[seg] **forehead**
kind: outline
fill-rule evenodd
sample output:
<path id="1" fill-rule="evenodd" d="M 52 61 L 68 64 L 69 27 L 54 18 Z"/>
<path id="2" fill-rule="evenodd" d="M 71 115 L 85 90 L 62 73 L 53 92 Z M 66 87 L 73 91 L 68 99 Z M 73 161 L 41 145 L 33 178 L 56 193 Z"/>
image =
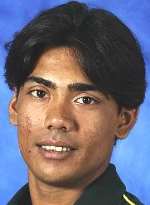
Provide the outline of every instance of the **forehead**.
<path id="1" fill-rule="evenodd" d="M 79 82 L 88 83 L 92 83 L 84 72 L 83 69 L 79 63 L 77 56 L 73 50 L 74 49 L 63 47 L 58 47 L 60 48 L 56 48 L 50 49 L 41 55 L 31 75 L 41 77 L 45 79 L 53 81 L 57 84 L 61 83 L 61 85 L 63 81 L 63 84 L 69 84 L 73 82 Z"/>

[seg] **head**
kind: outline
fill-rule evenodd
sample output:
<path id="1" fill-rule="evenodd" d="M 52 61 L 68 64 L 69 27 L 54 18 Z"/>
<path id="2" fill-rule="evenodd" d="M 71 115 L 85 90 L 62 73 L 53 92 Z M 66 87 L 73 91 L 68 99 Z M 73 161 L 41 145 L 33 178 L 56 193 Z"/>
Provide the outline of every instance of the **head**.
<path id="1" fill-rule="evenodd" d="M 15 93 L 10 103 L 9 109 L 11 122 L 17 126 L 21 152 L 29 168 L 30 177 L 39 180 L 56 185 L 70 186 L 88 183 L 102 173 L 107 167 L 116 138 L 123 139 L 128 133 L 133 126 L 136 120 L 139 107 L 144 100 L 145 90 L 145 78 L 144 61 L 137 41 L 129 29 L 115 16 L 111 13 L 102 9 L 90 9 L 84 4 L 76 2 L 71 2 L 52 9 L 46 10 L 33 19 L 22 31 L 17 34 L 9 46 L 9 52 L 6 60 L 5 71 L 6 82 Z"/>

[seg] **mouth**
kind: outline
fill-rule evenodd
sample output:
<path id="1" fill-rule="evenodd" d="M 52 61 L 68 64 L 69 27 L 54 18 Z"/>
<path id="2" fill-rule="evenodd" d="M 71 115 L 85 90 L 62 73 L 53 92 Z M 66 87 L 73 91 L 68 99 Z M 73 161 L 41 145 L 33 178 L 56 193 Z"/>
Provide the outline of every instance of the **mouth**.
<path id="1" fill-rule="evenodd" d="M 39 149 L 40 154 L 45 158 L 47 159 L 56 160 L 61 160 L 66 158 L 72 155 L 76 149 L 72 146 L 67 144 L 53 143 L 41 143 L 43 144 L 38 144 L 37 146 Z"/>
<path id="2" fill-rule="evenodd" d="M 42 149 L 49 152 L 56 152 L 60 153 L 63 152 L 61 153 L 65 152 L 69 152 L 73 150 L 71 147 L 61 146 L 47 145 L 42 145 L 40 146 L 41 148 Z"/>

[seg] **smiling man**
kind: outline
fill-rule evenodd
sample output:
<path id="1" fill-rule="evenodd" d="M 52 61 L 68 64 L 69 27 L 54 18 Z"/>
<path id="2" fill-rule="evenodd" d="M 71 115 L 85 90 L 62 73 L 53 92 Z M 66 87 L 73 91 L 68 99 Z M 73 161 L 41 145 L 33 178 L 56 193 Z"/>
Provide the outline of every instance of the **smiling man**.
<path id="1" fill-rule="evenodd" d="M 141 204 L 136 197 L 127 192 L 126 188 L 118 176 L 114 165 L 110 164 L 110 157 L 116 140 L 125 138 L 128 133 L 134 125 L 137 117 L 138 109 L 144 99 L 145 89 L 145 74 L 144 63 L 139 46 L 131 32 L 119 19 L 109 12 L 101 9 L 90 9 L 84 4 L 76 2 L 71 2 L 43 12 L 32 20 L 14 39 L 9 46 L 8 56 L 6 60 L 6 67 L 5 76 L 10 89 L 14 90 L 14 95 L 10 103 L 9 109 L 11 123 L 17 126 L 18 132 L 19 144 L 22 155 L 28 167 L 29 182 L 20 190 L 15 195 L 8 205 L 90 205 L 120 205 L 131 204 L 129 205 Z"/>

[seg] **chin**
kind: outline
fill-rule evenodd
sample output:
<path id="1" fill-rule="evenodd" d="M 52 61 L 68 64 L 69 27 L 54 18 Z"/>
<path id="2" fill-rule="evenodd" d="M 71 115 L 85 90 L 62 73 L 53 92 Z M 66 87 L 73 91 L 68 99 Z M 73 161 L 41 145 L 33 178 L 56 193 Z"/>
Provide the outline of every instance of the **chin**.
<path id="1" fill-rule="evenodd" d="M 38 172 L 37 173 L 37 168 L 34 172 L 34 170 L 29 170 L 29 177 L 31 181 L 31 177 L 35 182 L 37 181 L 41 182 L 50 186 L 59 187 L 73 188 L 74 187 L 80 186 L 81 182 L 84 177 L 79 174 L 76 173 L 78 172 L 73 172 L 73 170 L 67 170 L 53 169 L 55 170 L 50 169 L 46 169 L 38 170 Z"/>

